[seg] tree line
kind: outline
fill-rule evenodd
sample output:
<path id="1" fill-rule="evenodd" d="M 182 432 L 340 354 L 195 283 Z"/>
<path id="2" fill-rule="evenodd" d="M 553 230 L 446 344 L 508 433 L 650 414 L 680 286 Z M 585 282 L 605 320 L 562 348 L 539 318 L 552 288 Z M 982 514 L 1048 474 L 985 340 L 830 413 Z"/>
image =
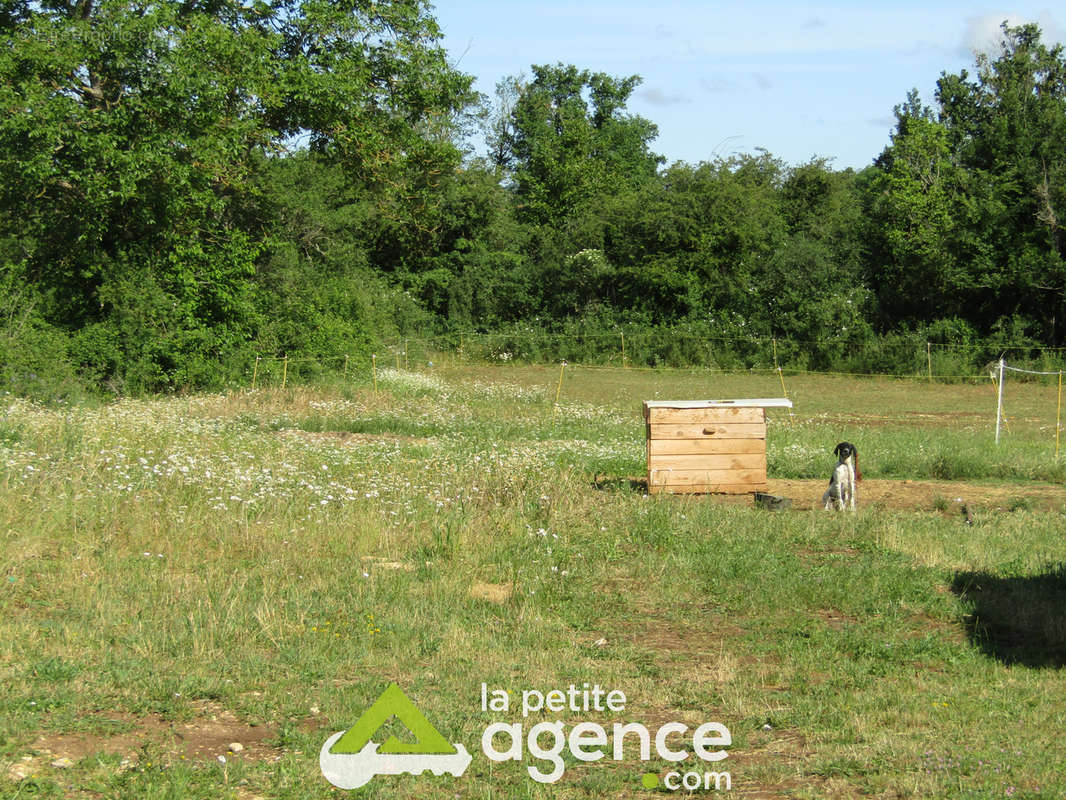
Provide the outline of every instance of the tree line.
<path id="1" fill-rule="evenodd" d="M 890 144 L 863 170 L 836 170 L 826 158 L 789 166 L 767 152 L 668 165 L 654 150 L 656 125 L 626 109 L 640 76 L 613 76 L 569 65 L 540 65 L 500 83 L 491 99 L 474 94 L 471 77 L 452 67 L 426 0 L 191 0 L 131 3 L 126 0 L 4 0 L 0 10 L 0 390 L 55 397 L 77 386 L 131 393 L 223 385 L 245 371 L 255 354 L 367 358 L 381 336 L 459 332 L 673 330 L 720 339 L 786 338 L 810 343 L 789 357 L 805 368 L 894 369 L 894 363 L 853 363 L 865 344 L 899 337 L 945 343 L 1063 345 L 1066 281 L 1062 219 L 1066 201 L 1066 63 L 1061 45 L 1046 46 L 1036 25 L 1004 26 L 996 55 L 977 55 L 974 71 L 940 75 L 931 108 L 912 91 L 896 109 Z M 465 143 L 480 130 L 488 151 L 478 156 Z"/>

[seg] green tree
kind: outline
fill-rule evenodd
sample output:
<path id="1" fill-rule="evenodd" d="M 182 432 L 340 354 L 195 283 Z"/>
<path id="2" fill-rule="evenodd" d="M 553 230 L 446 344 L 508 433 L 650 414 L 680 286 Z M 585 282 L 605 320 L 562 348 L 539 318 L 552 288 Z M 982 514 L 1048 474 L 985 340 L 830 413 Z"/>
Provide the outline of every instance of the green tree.
<path id="1" fill-rule="evenodd" d="M 380 206 L 409 218 L 430 202 L 435 180 L 458 162 L 456 147 L 441 132 L 440 120 L 456 113 L 470 100 L 469 79 L 450 67 L 424 0 L 405 0 L 385 4 L 307 0 L 130 3 L 125 0 L 54 0 L 40 4 L 8 5 L 0 25 L 0 100 L 7 112 L 0 121 L 0 222 L 3 226 L 2 257 L 25 266 L 25 273 L 46 299 L 43 318 L 74 332 L 73 353 L 132 386 L 154 387 L 209 381 L 217 359 L 240 348 L 253 337 L 261 321 L 255 273 L 267 235 L 257 224 L 254 172 L 266 157 L 282 153 L 295 136 L 306 137 L 312 149 L 344 165 L 350 176 L 374 192 Z"/>
<path id="2" fill-rule="evenodd" d="M 575 219 L 596 197 L 609 196 L 653 178 L 662 159 L 649 150 L 649 143 L 658 135 L 656 126 L 641 117 L 624 113 L 625 104 L 641 79 L 637 76 L 618 78 L 569 66 L 533 66 L 534 79 L 524 86 L 513 108 L 511 127 L 504 133 L 501 163 L 513 174 L 522 219 L 533 223 L 559 225 Z"/>
<path id="3" fill-rule="evenodd" d="M 911 92 L 906 103 L 895 109 L 897 124 L 889 145 L 876 162 L 877 170 L 868 189 L 872 227 L 870 282 L 878 296 L 888 324 L 929 322 L 940 317 L 962 313 L 973 287 L 972 277 L 958 261 L 955 249 L 957 218 L 960 208 L 954 199 L 959 188 L 946 127 L 935 119 L 932 110 L 920 104 L 916 90 Z"/>
<path id="4" fill-rule="evenodd" d="M 953 160 L 963 168 L 960 222 L 964 230 L 957 243 L 958 260 L 975 265 L 972 276 L 971 313 L 986 332 L 998 317 L 1026 317 L 1033 321 L 1040 337 L 1058 344 L 1063 338 L 1061 320 L 1066 304 L 1066 253 L 1061 228 L 1066 199 L 1066 98 L 1066 59 L 1062 45 L 1044 46 L 1037 25 L 1004 26 L 998 55 L 978 55 L 975 80 L 965 70 L 957 75 L 943 75 L 937 84 L 937 97 Z"/>

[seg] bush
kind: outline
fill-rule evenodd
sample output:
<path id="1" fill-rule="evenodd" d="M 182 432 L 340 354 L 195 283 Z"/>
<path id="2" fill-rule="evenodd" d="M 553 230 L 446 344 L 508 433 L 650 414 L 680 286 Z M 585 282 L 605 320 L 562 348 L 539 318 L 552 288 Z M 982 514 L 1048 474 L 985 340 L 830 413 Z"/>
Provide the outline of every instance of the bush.
<path id="1" fill-rule="evenodd" d="M 85 387 L 72 365 L 69 352 L 70 340 L 65 332 L 47 323 L 39 314 L 40 298 L 26 287 L 21 267 L 9 263 L 0 268 L 0 391 L 6 392 L 47 402 L 53 402 L 85 394 Z"/>

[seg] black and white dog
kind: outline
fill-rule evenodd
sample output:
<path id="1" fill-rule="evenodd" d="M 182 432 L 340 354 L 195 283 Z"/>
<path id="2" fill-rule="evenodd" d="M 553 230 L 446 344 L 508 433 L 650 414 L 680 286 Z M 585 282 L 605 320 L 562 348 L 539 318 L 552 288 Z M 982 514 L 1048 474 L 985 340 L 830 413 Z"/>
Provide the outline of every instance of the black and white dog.
<path id="1" fill-rule="evenodd" d="M 861 474 L 858 463 L 858 455 L 856 447 L 848 442 L 840 442 L 835 446 L 834 453 L 838 458 L 838 462 L 832 473 L 829 485 L 823 496 L 823 502 L 826 510 L 833 508 L 838 511 L 842 511 L 849 507 L 852 512 L 856 509 L 857 482 L 861 480 Z"/>

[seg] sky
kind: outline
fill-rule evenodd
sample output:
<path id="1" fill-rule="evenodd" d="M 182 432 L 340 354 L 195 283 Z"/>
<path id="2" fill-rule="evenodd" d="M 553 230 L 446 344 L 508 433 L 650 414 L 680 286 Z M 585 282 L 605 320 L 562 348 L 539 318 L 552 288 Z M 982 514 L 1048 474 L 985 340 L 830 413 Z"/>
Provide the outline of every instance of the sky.
<path id="1" fill-rule="evenodd" d="M 660 134 L 650 147 L 671 162 L 694 163 L 765 149 L 791 166 L 826 157 L 835 169 L 863 169 L 887 146 L 894 124 L 893 110 L 913 87 L 930 106 L 940 73 L 973 72 L 975 51 L 991 52 L 1003 21 L 1039 23 L 1047 44 L 1066 40 L 1066 8 L 1050 8 L 1046 2 L 993 4 L 904 0 L 874 3 L 729 2 L 689 0 L 437 0 L 433 12 L 442 30 L 451 61 L 460 70 L 476 78 L 475 88 L 491 97 L 498 81 L 510 75 L 532 76 L 530 65 L 563 63 L 619 77 L 637 74 L 643 79 L 625 109 L 657 124 Z"/>

